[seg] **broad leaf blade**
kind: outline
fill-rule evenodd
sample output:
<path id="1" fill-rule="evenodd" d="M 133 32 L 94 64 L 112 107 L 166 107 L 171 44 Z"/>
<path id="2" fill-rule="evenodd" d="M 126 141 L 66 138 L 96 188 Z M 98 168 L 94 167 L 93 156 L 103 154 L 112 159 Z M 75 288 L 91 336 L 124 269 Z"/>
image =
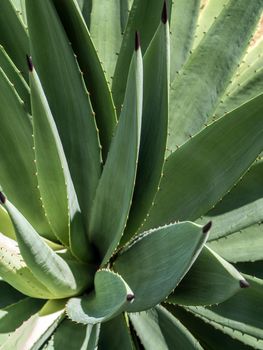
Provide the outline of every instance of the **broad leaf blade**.
<path id="1" fill-rule="evenodd" d="M 167 302 L 170 303 L 184 305 L 210 305 L 220 303 L 228 299 L 238 292 L 242 286 L 246 286 L 246 282 L 241 274 L 231 265 L 210 249 L 207 246 L 203 249 L 189 271 L 172 294 L 168 297 Z"/>
<path id="2" fill-rule="evenodd" d="M 128 312 L 135 312 L 149 309 L 159 303 L 170 294 L 187 272 L 200 252 L 207 238 L 207 234 L 202 232 L 202 227 L 196 225 L 185 221 L 184 223 L 174 224 L 150 231 L 143 234 L 137 238 L 129 245 L 122 250 L 114 263 L 114 270 L 120 274 L 130 286 L 134 293 L 135 298 L 134 303 L 126 307 Z"/>
<path id="3" fill-rule="evenodd" d="M 155 203 L 145 224 L 144 230 L 178 220 L 194 220 L 203 215 L 223 197 L 234 185 L 254 161 L 263 148 L 263 139 L 262 135 L 263 125 L 262 112 L 263 94 L 210 125 L 182 146 L 167 159 L 164 169 L 164 176 L 160 184 L 160 189 L 156 196 Z"/>
<path id="4" fill-rule="evenodd" d="M 171 86 L 169 120 L 169 128 L 168 149 L 174 151 L 187 140 L 189 139 L 189 135 L 194 135 L 202 129 L 208 118 L 212 115 L 228 85 L 229 81 L 237 66 L 245 50 L 257 22 L 262 11 L 263 5 L 263 0 L 248 3 L 241 0 L 231 0 L 221 13 L 197 48 L 195 49 L 181 73 L 180 78 L 176 79 Z"/>
<path id="5" fill-rule="evenodd" d="M 81 209 L 86 215 L 85 219 L 87 222 L 91 205 L 95 192 L 100 174 L 100 153 L 98 135 L 94 117 L 88 94 L 85 88 L 83 80 L 66 35 L 57 15 L 53 5 L 50 0 L 44 1 L 26 0 L 27 15 L 32 57 L 39 76 L 53 116 L 55 120 L 64 150 Z"/>
<path id="6" fill-rule="evenodd" d="M 96 245 L 105 264 L 116 248 L 122 235 L 128 216 L 132 198 L 134 187 L 140 143 L 140 139 L 142 106 L 142 81 L 143 77 L 142 66 L 142 60 L 140 48 L 135 51 L 131 64 L 124 103 L 116 133 L 112 142 L 108 157 L 100 179 L 92 209 L 89 230 L 90 238 Z"/>
<path id="7" fill-rule="evenodd" d="M 70 319 L 76 322 L 86 324 L 97 324 L 108 320 L 121 313 L 128 303 L 133 300 L 134 296 L 131 290 L 124 280 L 117 274 L 109 270 L 99 270 L 95 275 L 94 285 L 95 283 L 95 291 L 86 296 L 74 298 L 70 299 L 67 304 L 66 309 L 67 314 Z"/>
<path id="8" fill-rule="evenodd" d="M 160 181 L 164 160 L 166 144 L 168 121 L 168 106 L 169 84 L 170 52 L 169 47 L 169 28 L 167 20 L 166 23 L 161 22 L 143 58 L 144 69 L 143 88 L 143 100 L 142 123 L 140 149 L 134 195 L 133 196 L 133 203 L 130 212 L 126 230 L 123 237 L 126 242 L 136 232 L 149 210 L 151 206 Z M 152 73 L 152 67 L 155 67 L 155 74 Z"/>

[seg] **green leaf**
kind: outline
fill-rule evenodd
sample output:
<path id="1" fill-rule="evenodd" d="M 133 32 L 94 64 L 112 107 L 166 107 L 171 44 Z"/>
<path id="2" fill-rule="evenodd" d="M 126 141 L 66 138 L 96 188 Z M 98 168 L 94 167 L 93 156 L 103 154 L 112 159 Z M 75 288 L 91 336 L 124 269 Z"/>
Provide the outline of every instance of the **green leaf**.
<path id="1" fill-rule="evenodd" d="M 14 88 L 22 101 L 23 101 L 26 110 L 30 112 L 30 105 L 29 88 L 21 73 L 14 64 L 2 46 L 0 46 L 0 66 L 3 70 L 9 80 L 14 86 Z"/>
<path id="2" fill-rule="evenodd" d="M 223 10 L 226 6 L 229 1 L 230 0 L 217 0 L 216 2 L 212 0 L 202 1 L 201 3 L 198 21 L 196 28 L 194 41 L 193 48 L 194 49 L 197 47 L 205 35 Z"/>
<path id="3" fill-rule="evenodd" d="M 187 309 L 203 320 L 208 322 L 215 328 L 224 332 L 225 333 L 238 340 L 257 349 L 263 349 L 263 322 L 262 317 L 263 307 L 262 303 L 263 281 L 249 276 L 244 276 L 250 284 L 250 287 L 237 294 L 227 301 L 217 306 L 207 308 L 199 307 L 187 307 Z"/>
<path id="4" fill-rule="evenodd" d="M 15 331 L 19 327 L 34 314 L 39 311 L 44 303 L 45 302 L 39 299 L 26 298 L 18 302 L 0 310 L 0 339 L 1 349 L 15 349 L 10 347 L 3 347 L 3 344 L 10 338 L 12 338 Z"/>
<path id="5" fill-rule="evenodd" d="M 15 10 L 15 9 L 9 0 L 0 1 L 0 43 L 5 49 L 8 54 L 17 67 L 21 72 L 25 79 L 28 80 L 27 71 L 26 61 L 25 59 L 26 55 L 29 51 L 29 47 L 28 38 L 25 28 Z"/>
<path id="6" fill-rule="evenodd" d="M 123 238 L 126 241 L 136 232 L 150 208 L 159 184 L 164 161 L 167 134 L 168 114 L 169 76 L 170 59 L 169 40 L 169 28 L 168 23 L 161 22 L 143 58 L 144 70 L 143 86 L 144 84 L 143 100 L 142 123 L 140 149 L 137 174 L 132 206 L 130 212 L 126 230 Z M 155 74 L 152 74 L 152 67 L 155 67 Z"/>
<path id="7" fill-rule="evenodd" d="M 262 111 L 263 95 L 261 95 L 207 127 L 171 155 L 167 160 L 164 167 L 164 175 L 152 209 L 143 230 L 177 220 L 194 220 L 203 215 L 223 197 L 234 185 L 254 161 L 263 148 L 263 139 L 262 134 L 263 126 Z"/>
<path id="8" fill-rule="evenodd" d="M 86 91 L 83 80 L 66 35 L 50 0 L 44 1 L 26 0 L 27 15 L 31 49 L 34 64 L 38 73 L 53 116 L 57 126 L 79 202 L 82 212 L 86 215 L 85 220 L 87 221 L 91 205 L 95 192 L 100 174 L 100 153 L 98 135 L 92 109 L 87 91 Z M 61 87 L 63 87 L 63 93 L 61 93 Z M 89 147 L 85 147 L 88 143 Z"/>
<path id="9" fill-rule="evenodd" d="M 68 1 L 60 0 L 52 0 L 67 32 L 67 34 L 72 43 L 72 47 L 77 55 L 77 59 L 90 95 L 91 102 L 95 112 L 95 116 L 99 131 L 100 140 L 102 147 L 103 159 L 105 162 L 116 124 L 116 115 L 112 98 L 105 76 L 96 51 L 90 37 L 88 29 L 82 16 L 78 8 L 75 0 Z M 87 21 L 90 14 L 91 1 L 85 1 L 83 9 L 83 15 Z"/>
<path id="10" fill-rule="evenodd" d="M 55 331 L 51 338 L 43 348 L 43 350 L 59 350 L 72 349 L 81 350 L 92 350 L 96 349 L 100 331 L 100 324 L 96 325 L 87 325 L 77 324 L 68 319 L 64 319 Z"/>
<path id="11" fill-rule="evenodd" d="M 33 315 L 20 326 L 6 341 L 2 346 L 6 349 L 26 349 L 35 350 L 40 348 L 43 343 L 47 340 L 64 317 L 65 317 L 64 312 L 65 301 L 52 301 L 47 302 L 39 311 L 39 312 Z"/>
<path id="12" fill-rule="evenodd" d="M 155 309 L 152 309 L 145 312 L 130 314 L 129 315 L 136 332 L 146 350 L 160 350 L 158 349 L 166 350 L 178 348 L 179 349 L 195 349 L 202 350 L 202 348 L 197 341 L 185 327 L 171 314 L 164 308 L 158 305 Z"/>
<path id="13" fill-rule="evenodd" d="M 178 319 L 179 319 L 196 338 L 205 349 L 222 350 L 222 349 L 229 350 L 237 349 L 240 350 L 251 350 L 251 347 L 246 345 L 224 333 L 218 330 L 217 330 L 208 323 L 201 320 L 196 316 L 180 307 L 169 305 L 168 310 Z"/>
<path id="14" fill-rule="evenodd" d="M 228 299 L 238 292 L 243 285 L 246 285 L 246 282 L 242 276 L 233 266 L 223 259 L 217 254 L 207 247 L 204 247 L 189 271 L 172 294 L 168 297 L 167 302 L 170 303 L 184 305 L 208 305 L 220 303 Z"/>
<path id="15" fill-rule="evenodd" d="M 28 296 L 40 298 L 44 299 L 53 298 L 54 296 L 32 273 L 26 264 L 19 250 L 17 242 L 10 238 L 6 237 L 0 233 L 0 276 L 17 290 L 24 294 Z"/>
<path id="16" fill-rule="evenodd" d="M 121 1 L 115 1 L 102 0 L 98 1 L 94 1 L 92 5 L 92 9 L 90 19 L 90 33 L 95 46 L 98 52 L 98 55 L 106 72 L 107 78 L 111 85 L 111 80 L 113 76 L 117 59 L 117 53 L 119 52 L 122 39 L 121 32 L 121 22 L 120 17 L 121 13 L 120 9 L 121 5 Z"/>
<path id="17" fill-rule="evenodd" d="M 41 207 L 40 194 L 37 186 L 36 169 L 33 161 L 34 159 L 32 132 L 32 126 L 31 121 L 25 110 L 23 104 L 0 67 L 0 118 L 1 122 L 0 163 L 0 183 L 4 192 L 8 197 L 21 211 L 38 231 L 43 236 L 52 240 L 56 239 L 45 217 L 43 208 Z"/>
<path id="18" fill-rule="evenodd" d="M 216 239 L 244 229 L 249 226 L 257 224 L 263 220 L 262 207 L 263 209 L 263 183 L 262 179 L 263 173 L 263 163 L 261 160 L 257 160 L 253 165 L 237 184 L 220 202 L 201 219 L 197 220 L 201 225 L 209 220 L 213 220 L 213 231 L 208 239 L 212 241 Z M 240 245 L 242 239 L 240 234 Z"/>
<path id="19" fill-rule="evenodd" d="M 56 235 L 64 245 L 69 246 L 69 243 L 74 254 L 83 261 L 87 261 L 90 255 L 88 247 L 87 236 L 84 230 L 79 206 L 66 159 L 57 129 L 47 101 L 36 71 L 33 69 L 30 75 L 31 99 L 32 103 L 34 146 L 36 158 L 37 176 L 43 205 L 49 221 Z"/>
<path id="20" fill-rule="evenodd" d="M 37 233 L 31 225 L 15 207 L 6 199 L 5 206 L 12 220 L 16 233 L 17 240 L 22 257 L 32 272 L 34 276 L 38 279 L 54 294 L 56 298 L 63 298 L 77 294 L 81 292 L 92 283 L 92 270 L 89 271 L 89 266 L 77 262 L 73 260 L 64 259 L 51 249 Z"/>
<path id="21" fill-rule="evenodd" d="M 134 43 L 133 37 L 136 30 L 141 33 L 141 37 L 142 53 L 144 54 L 160 22 L 163 4 L 163 1 L 139 0 L 134 0 L 129 16 L 126 28 L 123 36 L 122 45 L 118 57 L 113 79 L 112 90 L 114 100 L 118 116 L 120 113 L 122 104 L 123 104 L 125 92 L 125 88 L 128 75 L 129 67 L 133 53 L 134 46 L 133 41 Z"/>
<path id="22" fill-rule="evenodd" d="M 263 239 L 262 224 L 256 224 L 254 225 L 243 229 L 238 232 L 228 235 L 218 240 L 211 241 L 208 245 L 220 255 L 229 261 L 234 262 L 251 261 L 262 260 L 263 258 L 262 245 L 263 247 Z"/>
<path id="23" fill-rule="evenodd" d="M 263 279 L 263 260 L 259 260 L 261 261 L 249 262 L 244 262 L 236 263 L 235 266 L 237 269 L 243 273 L 248 274 L 255 277 Z"/>
<path id="24" fill-rule="evenodd" d="M 10 238 L 12 239 L 16 239 L 15 232 L 11 221 L 7 212 L 3 207 L 4 206 L 0 206 L 0 233 L 4 234 L 5 236 Z"/>
<path id="25" fill-rule="evenodd" d="M 120 274 L 127 282 L 133 291 L 135 298 L 133 303 L 127 307 L 127 312 L 134 312 L 146 310 L 156 305 L 169 295 L 187 272 L 199 254 L 207 238 L 207 231 L 205 226 L 203 233 L 202 227 L 188 222 L 185 222 L 162 227 L 145 233 L 136 238 L 119 253 L 114 264 L 114 270 Z"/>
<path id="26" fill-rule="evenodd" d="M 26 296 L 15 289 L 10 285 L 0 278 L 0 309 L 6 308 L 8 306 L 12 304 L 16 303 L 21 300 L 25 298 Z"/>
<path id="27" fill-rule="evenodd" d="M 173 3 L 171 14 L 171 32 L 170 30 L 171 38 L 171 83 L 177 78 L 177 74 L 183 66 L 187 60 L 190 54 L 194 38 L 194 37 L 198 15 L 199 14 L 200 0 L 194 0 L 186 1 L 182 0 L 178 0 Z"/>
<path id="28" fill-rule="evenodd" d="M 140 47 L 135 52 L 131 63 L 124 103 L 116 133 L 112 142 L 108 157 L 101 176 L 92 208 L 89 231 L 91 241 L 95 243 L 103 260 L 102 264 L 106 263 L 116 248 L 124 231 L 131 204 L 135 181 L 140 142 L 140 133 L 141 129 L 143 82 L 142 59 Z"/>
<path id="29" fill-rule="evenodd" d="M 67 302 L 66 311 L 69 318 L 77 323 L 90 324 L 96 324 L 107 321 L 122 312 L 126 305 L 133 300 L 134 296 L 131 290 L 122 277 L 112 271 L 103 269 L 96 272 L 94 282 L 95 286 L 95 290 L 86 296 L 72 298 Z"/>
<path id="30" fill-rule="evenodd" d="M 134 350 L 131 336 L 127 319 L 125 314 L 121 314 L 106 322 L 101 323 L 101 328 L 99 340 L 99 349 L 104 350 L 118 350 L 121 344 L 122 350 Z"/>
<path id="31" fill-rule="evenodd" d="M 209 117 L 212 115 L 220 100 L 238 63 L 244 52 L 262 11 L 263 5 L 263 0 L 248 3 L 241 0 L 230 0 L 197 48 L 196 48 L 181 72 L 179 78 L 175 80 L 171 87 L 169 118 L 169 126 L 168 149 L 174 151 L 187 140 L 189 139 L 189 135 L 193 135 L 201 130 Z"/>

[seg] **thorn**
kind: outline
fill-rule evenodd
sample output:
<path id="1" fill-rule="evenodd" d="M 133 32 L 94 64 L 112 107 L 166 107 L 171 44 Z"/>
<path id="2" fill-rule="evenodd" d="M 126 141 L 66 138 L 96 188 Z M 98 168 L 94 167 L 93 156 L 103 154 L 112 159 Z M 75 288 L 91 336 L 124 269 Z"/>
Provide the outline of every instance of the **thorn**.
<path id="1" fill-rule="evenodd" d="M 134 294 L 127 294 L 126 301 L 127 299 L 127 301 L 132 303 L 133 302 L 135 297 Z"/>
<path id="2" fill-rule="evenodd" d="M 5 204 L 6 200 L 6 198 L 2 192 L 0 190 L 0 202 L 3 204 Z"/>
<path id="3" fill-rule="evenodd" d="M 210 221 L 205 225 L 203 226 L 202 230 L 205 235 L 209 230 L 210 230 L 212 225 L 212 221 Z"/>
<path id="4" fill-rule="evenodd" d="M 166 24 L 168 19 L 167 9 L 167 5 L 166 0 L 164 0 L 164 3 L 162 13 L 161 19 L 164 24 Z"/>
<path id="5" fill-rule="evenodd" d="M 28 67 L 30 72 L 32 72 L 34 67 L 32 61 L 32 57 L 28 55 L 26 55 Z"/>
<path id="6" fill-rule="evenodd" d="M 245 280 L 241 280 L 240 279 L 239 284 L 241 288 L 246 288 L 250 287 L 250 284 L 244 279 Z"/>
<path id="7" fill-rule="evenodd" d="M 136 31 L 135 34 L 135 49 L 137 52 L 140 47 L 140 35 L 138 31 Z"/>

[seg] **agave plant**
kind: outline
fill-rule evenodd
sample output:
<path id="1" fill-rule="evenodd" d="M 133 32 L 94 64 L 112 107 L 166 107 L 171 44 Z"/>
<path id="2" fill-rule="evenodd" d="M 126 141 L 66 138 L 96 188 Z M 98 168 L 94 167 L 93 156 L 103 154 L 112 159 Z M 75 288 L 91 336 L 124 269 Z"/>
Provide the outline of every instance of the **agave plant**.
<path id="1" fill-rule="evenodd" d="M 125 0 L 0 0 L 0 123 L 1 127 L 0 158 L 0 350 L 56 349 L 157 349 L 263 349 L 263 237 L 261 228 L 263 200 L 262 184 L 263 164 L 260 155 L 263 149 L 262 40 L 253 36 L 263 8 L 263 0 L 219 0 L 201 1 Z"/>

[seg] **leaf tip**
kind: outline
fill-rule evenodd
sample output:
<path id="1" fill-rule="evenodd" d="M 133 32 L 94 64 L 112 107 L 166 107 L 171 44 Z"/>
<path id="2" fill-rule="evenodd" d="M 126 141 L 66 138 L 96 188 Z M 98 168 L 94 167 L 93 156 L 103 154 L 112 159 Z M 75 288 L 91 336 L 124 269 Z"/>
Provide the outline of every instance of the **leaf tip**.
<path id="1" fill-rule="evenodd" d="M 0 191 L 0 202 L 1 204 L 5 204 L 6 200 L 6 198 L 4 194 Z"/>
<path id="2" fill-rule="evenodd" d="M 135 297 L 134 294 L 130 294 L 132 293 L 128 294 L 127 295 L 126 300 L 131 303 L 133 302 Z"/>
<path id="3" fill-rule="evenodd" d="M 33 71 L 34 65 L 33 67 L 32 57 L 28 55 L 26 55 L 27 62 L 29 70 L 31 73 Z"/>
<path id="4" fill-rule="evenodd" d="M 248 280 L 247 282 L 244 278 L 243 280 L 241 280 L 240 279 L 239 284 L 241 288 L 246 288 L 250 287 L 250 284 L 248 282 Z"/>
<path id="5" fill-rule="evenodd" d="M 209 233 L 207 232 L 211 229 L 212 223 L 212 221 L 210 221 L 205 225 L 203 226 L 202 230 L 204 234 Z"/>
<path id="6" fill-rule="evenodd" d="M 166 24 L 168 20 L 168 16 L 167 5 L 166 0 L 164 0 L 164 3 L 162 13 L 161 19 L 164 24 Z"/>
<path id="7" fill-rule="evenodd" d="M 136 31 L 135 34 L 135 51 L 138 51 L 140 47 L 140 35 L 138 31 Z"/>

